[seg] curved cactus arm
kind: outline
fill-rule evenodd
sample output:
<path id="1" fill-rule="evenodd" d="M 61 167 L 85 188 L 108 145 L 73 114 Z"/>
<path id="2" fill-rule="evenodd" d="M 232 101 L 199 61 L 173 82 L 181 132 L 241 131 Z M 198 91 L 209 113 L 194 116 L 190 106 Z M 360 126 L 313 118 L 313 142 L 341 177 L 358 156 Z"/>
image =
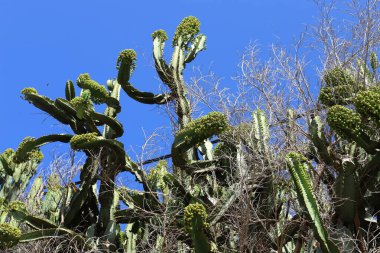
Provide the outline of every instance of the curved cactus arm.
<path id="1" fill-rule="evenodd" d="M 193 121 L 186 125 L 184 129 L 180 130 L 176 135 L 175 139 L 172 145 L 172 158 L 174 165 L 178 166 L 185 165 L 192 162 L 192 158 L 186 157 L 187 151 L 195 146 L 201 145 L 203 141 L 213 136 L 213 135 L 217 135 L 225 131 L 229 127 L 226 116 L 221 113 L 217 112 L 212 112 L 207 115 Z"/>
<path id="2" fill-rule="evenodd" d="M 155 63 L 155 68 L 162 82 L 168 85 L 168 86 L 172 91 L 174 80 L 173 75 L 173 71 L 171 70 L 169 66 L 166 62 L 163 57 L 163 52 L 165 44 L 165 42 L 168 38 L 165 31 L 163 30 L 158 30 L 152 33 L 153 43 L 153 56 Z"/>
<path id="3" fill-rule="evenodd" d="M 175 98 L 170 94 L 160 94 L 156 95 L 152 93 L 148 92 L 143 92 L 137 89 L 131 84 L 128 82 L 135 67 L 136 55 L 135 51 L 128 49 L 121 52 L 118 58 L 117 64 L 117 68 L 119 69 L 117 78 L 117 82 L 121 85 L 122 89 L 133 99 L 142 103 L 149 104 L 164 104 Z"/>
<path id="4" fill-rule="evenodd" d="M 111 149 L 115 152 L 122 163 L 122 165 L 125 165 L 125 153 L 123 145 L 121 142 L 111 139 L 106 139 L 101 136 L 100 135 L 99 137 L 97 133 L 88 133 L 86 134 L 82 134 L 73 136 L 73 137 L 70 141 L 71 148 L 75 150 L 88 150 L 96 148 L 107 147 Z"/>
<path id="5" fill-rule="evenodd" d="M 172 94 L 168 93 L 162 94 L 154 94 L 150 92 L 143 92 L 139 90 L 134 87 L 128 82 L 126 83 L 121 83 L 121 86 L 126 93 L 128 94 L 128 96 L 137 101 L 146 104 L 165 104 L 174 99 L 174 95 L 173 97 Z"/>
<path id="6" fill-rule="evenodd" d="M 30 152 L 38 148 L 43 145 L 53 142 L 59 142 L 68 143 L 72 137 L 72 135 L 66 134 L 54 134 L 50 135 L 46 135 L 36 139 L 34 138 L 28 137 L 23 140 L 16 151 L 14 158 L 14 161 L 18 163 L 23 162 L 27 160 L 30 154 Z"/>
<path id="7" fill-rule="evenodd" d="M 314 145 L 317 149 L 319 154 L 323 160 L 326 165 L 333 166 L 334 162 L 334 154 L 331 152 L 327 141 L 323 131 L 323 125 L 319 116 L 315 116 L 317 117 L 313 118 L 309 127 L 309 131 L 311 139 Z"/>
<path id="8" fill-rule="evenodd" d="M 314 229 L 315 235 L 324 253 L 339 253 L 339 249 L 337 247 L 329 238 L 327 231 L 324 226 L 319 212 L 317 202 L 312 189 L 311 180 L 306 170 L 309 166 L 306 158 L 299 154 L 294 152 L 290 152 L 287 156 L 286 159 L 291 176 L 296 188 L 297 193 L 300 204 L 306 208 L 308 216 L 312 223 Z"/>
<path id="9" fill-rule="evenodd" d="M 199 52 L 205 50 L 206 48 L 206 36 L 205 36 L 201 34 L 197 36 L 194 42 L 191 46 L 189 50 L 189 51 L 185 57 L 185 63 L 189 63 L 194 60 Z"/>
<path id="10" fill-rule="evenodd" d="M 58 228 L 57 227 L 57 225 L 53 223 L 49 220 L 42 217 L 38 217 L 30 215 L 24 212 L 18 210 L 14 210 L 11 212 L 13 217 L 22 222 L 26 222 L 29 226 L 35 229 Z"/>
<path id="11" fill-rule="evenodd" d="M 72 100 L 75 96 L 75 90 L 73 82 L 70 80 L 69 79 L 66 83 L 65 90 L 65 96 L 68 101 Z"/>
<path id="12" fill-rule="evenodd" d="M 114 139 L 122 136 L 124 132 L 123 126 L 122 125 L 119 121 L 114 118 L 107 116 L 106 115 L 94 112 L 92 112 L 91 111 L 90 116 L 93 120 L 97 121 L 97 126 L 100 122 L 101 125 L 106 125 L 110 127 L 115 133 Z"/>
<path id="13" fill-rule="evenodd" d="M 80 118 L 78 117 L 77 116 L 77 112 L 69 101 L 61 98 L 57 98 L 54 103 L 58 108 L 65 112 L 72 117 L 76 118 Z"/>
<path id="14" fill-rule="evenodd" d="M 81 235 L 69 229 L 63 228 L 58 228 L 40 229 L 38 230 L 22 234 L 19 241 L 21 243 L 25 243 L 33 241 L 46 239 L 54 237 L 63 236 L 63 235 L 70 236 L 74 240 L 82 245 L 85 243 L 85 238 Z"/>
<path id="15" fill-rule="evenodd" d="M 56 119 L 62 123 L 67 125 L 71 123 L 72 119 L 64 112 L 58 108 L 57 107 L 52 100 L 51 100 L 47 97 L 38 94 L 36 90 L 35 89 L 31 90 L 30 89 L 32 88 L 26 88 L 22 90 L 23 98 L 31 103 L 36 107 L 49 114 Z"/>

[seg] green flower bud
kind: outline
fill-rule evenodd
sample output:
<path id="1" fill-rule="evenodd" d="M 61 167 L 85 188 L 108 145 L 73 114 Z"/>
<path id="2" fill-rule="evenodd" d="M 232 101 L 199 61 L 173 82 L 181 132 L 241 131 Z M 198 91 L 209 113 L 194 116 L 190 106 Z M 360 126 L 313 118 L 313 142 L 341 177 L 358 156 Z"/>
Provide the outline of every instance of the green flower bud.
<path id="1" fill-rule="evenodd" d="M 370 90 L 366 90 L 368 91 L 363 91 L 357 94 L 356 98 L 354 100 L 354 104 L 358 113 L 363 116 L 378 123 L 380 123 L 380 94 Z"/>
<path id="2" fill-rule="evenodd" d="M 164 180 L 164 176 L 168 173 L 167 170 L 167 162 L 164 160 L 160 160 L 162 161 L 159 161 L 156 167 L 150 170 L 148 175 L 147 176 L 147 180 L 151 186 L 151 187 L 156 188 L 153 190 L 159 190 L 163 191 L 163 190 L 166 186 L 166 184 Z"/>
<path id="3" fill-rule="evenodd" d="M 351 75 L 345 70 L 339 67 L 336 67 L 336 68 L 329 70 L 326 71 L 323 77 L 324 82 L 327 86 L 334 87 L 342 85 L 347 85 L 352 87 L 356 86 L 356 83 L 352 75 Z"/>
<path id="4" fill-rule="evenodd" d="M 173 40 L 173 47 L 176 46 L 179 38 L 182 37 L 182 42 L 186 45 L 189 43 L 193 42 L 196 34 L 200 31 L 200 24 L 199 20 L 195 17 L 191 16 L 187 16 L 189 17 L 184 18 L 181 22 L 177 27 Z"/>
<path id="5" fill-rule="evenodd" d="M 203 229 L 208 227 L 209 225 L 207 222 L 208 215 L 206 211 L 206 209 L 202 204 L 198 203 L 193 203 L 185 207 L 184 212 L 184 220 L 185 228 L 189 234 L 190 233 L 191 233 L 193 229 L 193 225 L 197 226 L 197 228 L 199 228 Z M 198 231 L 193 231 L 196 232 Z"/>
<path id="6" fill-rule="evenodd" d="M 130 66 L 131 70 L 131 72 L 133 72 L 136 66 L 136 62 L 137 58 L 136 53 L 133 49 L 128 49 L 124 50 L 119 54 L 116 65 L 118 70 L 122 63 L 124 63 Z"/>
<path id="7" fill-rule="evenodd" d="M 331 128 L 335 130 L 338 134 L 345 138 L 352 140 L 352 137 L 360 134 L 361 128 L 361 120 L 359 115 L 353 111 L 343 106 L 335 105 L 328 110 L 327 117 L 327 121 Z"/>
<path id="8" fill-rule="evenodd" d="M 75 150 L 80 150 L 82 145 L 90 143 L 99 139 L 97 133 L 88 133 L 86 134 L 82 134 L 73 136 L 70 141 L 71 148 Z"/>
<path id="9" fill-rule="evenodd" d="M 22 157 L 20 157 L 21 153 L 20 155 L 21 150 L 25 148 L 25 145 L 27 145 L 35 140 L 35 138 L 31 137 L 27 137 L 23 139 L 23 140 L 19 145 L 18 149 L 16 151 L 14 156 L 13 157 L 13 162 L 17 163 L 18 164 L 23 162 L 27 162 L 28 160 L 32 160 L 38 162 L 36 163 L 40 163 L 44 157 L 41 151 L 37 148 L 33 149 L 32 151 L 28 152 L 26 156 Z"/>
<path id="10" fill-rule="evenodd" d="M 197 139 L 197 144 L 200 144 L 204 140 L 208 138 L 213 135 L 217 135 L 229 129 L 229 126 L 226 115 L 219 112 L 212 112 L 198 119 L 192 121 L 176 134 L 177 137 L 181 135 L 185 135 L 186 140 L 186 135 L 190 134 Z"/>
<path id="11" fill-rule="evenodd" d="M 28 94 L 38 94 L 36 89 L 32 87 L 29 87 L 22 89 L 21 94 L 25 95 Z"/>
<path id="12" fill-rule="evenodd" d="M 5 249 L 5 248 L 9 248 L 17 244 L 22 233 L 20 229 L 12 226 L 6 223 L 0 223 L 0 248 Z"/>
<path id="13" fill-rule="evenodd" d="M 26 204 L 24 202 L 18 201 L 13 201 L 8 204 L 8 208 L 11 210 L 16 210 L 26 212 L 27 208 L 26 210 Z"/>
<path id="14" fill-rule="evenodd" d="M 96 82 L 90 78 L 89 74 L 85 73 L 87 74 L 81 74 L 77 79 L 77 84 L 80 88 L 89 90 L 91 93 L 91 98 L 94 103 L 97 104 L 105 103 L 107 98 L 109 97 L 109 95 L 107 89 L 103 86 Z"/>
<path id="15" fill-rule="evenodd" d="M 154 31 L 151 36 L 152 36 L 153 40 L 156 38 L 160 39 L 162 41 L 160 42 L 165 42 L 168 38 L 168 37 L 165 31 L 161 29 Z"/>

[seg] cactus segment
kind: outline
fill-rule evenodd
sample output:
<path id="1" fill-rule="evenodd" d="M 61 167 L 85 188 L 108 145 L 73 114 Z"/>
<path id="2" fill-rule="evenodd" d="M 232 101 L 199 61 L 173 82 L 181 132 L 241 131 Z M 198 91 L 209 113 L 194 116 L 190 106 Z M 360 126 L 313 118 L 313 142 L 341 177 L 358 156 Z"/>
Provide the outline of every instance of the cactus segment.
<path id="1" fill-rule="evenodd" d="M 172 147 L 172 153 L 173 163 L 177 166 L 183 165 L 187 163 L 185 156 L 186 151 L 195 146 L 199 145 L 206 139 L 216 135 L 220 134 L 225 131 L 229 128 L 227 118 L 224 114 L 217 112 L 212 112 L 207 115 L 200 118 L 192 121 L 184 128 L 177 133 L 174 141 Z"/>
<path id="2" fill-rule="evenodd" d="M 75 90 L 73 82 L 70 80 L 69 79 L 66 83 L 65 90 L 65 94 L 66 100 L 70 101 L 71 100 L 74 98 L 75 98 Z"/>
<path id="3" fill-rule="evenodd" d="M 328 146 L 328 143 L 324 134 L 323 129 L 323 125 L 319 116 L 315 116 L 317 117 L 313 118 L 309 127 L 309 131 L 311 139 L 314 145 L 317 149 L 319 154 L 322 158 L 325 163 L 330 166 L 333 166 L 333 154 L 331 154 L 330 149 Z"/>
<path id="4" fill-rule="evenodd" d="M 59 142 L 68 143 L 72 137 L 72 135 L 64 134 L 51 134 L 53 135 L 49 135 L 43 136 L 37 139 L 30 137 L 25 138 L 20 144 L 16 152 L 13 160 L 17 163 L 25 162 L 29 159 L 36 159 L 37 161 L 41 161 L 43 157 L 42 153 L 41 153 L 37 150 L 39 147 L 48 143 L 55 142 Z"/>
<path id="5" fill-rule="evenodd" d="M 19 241 L 22 233 L 20 229 L 12 226 L 10 224 L 4 223 L 0 223 L 0 249 L 4 249 L 12 247 L 16 245 Z"/>
<path id="6" fill-rule="evenodd" d="M 295 152 L 291 152 L 287 155 L 286 159 L 289 170 L 297 191 L 297 195 L 300 203 L 302 205 L 306 208 L 309 218 L 312 222 L 313 227 L 315 235 L 323 251 L 324 252 L 335 253 L 339 253 L 337 246 L 330 240 L 319 213 L 317 202 L 312 189 L 311 180 L 306 170 L 309 167 L 307 159 L 303 156 Z"/>
<path id="7" fill-rule="evenodd" d="M 135 52 L 128 49 L 121 52 L 118 59 L 117 64 L 118 70 L 119 68 L 118 74 L 117 81 L 121 86 L 124 91 L 132 98 L 142 103 L 149 104 L 164 104 L 171 100 L 172 95 L 168 94 L 160 94 L 156 95 L 152 93 L 148 92 L 143 92 L 135 88 L 129 81 L 129 80 L 134 69 L 136 57 Z"/>
<path id="8" fill-rule="evenodd" d="M 184 62 L 187 63 L 189 63 L 193 61 L 196 57 L 199 52 L 205 50 L 206 48 L 206 36 L 201 34 L 199 34 L 195 39 L 194 43 L 190 46 L 189 51 L 185 58 Z"/>
<path id="9" fill-rule="evenodd" d="M 34 105 L 36 107 L 49 114 L 59 121 L 64 124 L 69 124 L 73 121 L 72 120 L 65 112 L 56 107 L 56 106 L 52 100 L 44 96 L 38 95 L 40 94 L 30 93 L 23 93 L 24 97 L 24 99 L 28 101 Z"/>
<path id="10" fill-rule="evenodd" d="M 106 102 L 109 96 L 107 89 L 103 86 L 96 82 L 90 78 L 89 74 L 85 73 L 80 75 L 79 76 L 77 80 L 77 84 L 80 88 L 89 90 L 91 93 L 91 100 L 96 104 L 101 104 Z"/>
<path id="11" fill-rule="evenodd" d="M 343 165 L 343 170 L 338 176 L 335 183 L 336 203 L 336 209 L 339 216 L 345 225 L 352 224 L 357 211 L 359 196 L 360 187 L 358 180 L 356 166 L 351 160 L 347 159 L 343 159 L 342 163 Z"/>
<path id="12" fill-rule="evenodd" d="M 74 240 L 82 246 L 85 242 L 85 238 L 82 236 L 69 229 L 63 228 L 59 227 L 61 228 L 55 228 L 41 229 L 34 231 L 22 234 L 19 238 L 19 242 L 24 243 L 33 241 L 37 240 L 48 239 L 53 237 L 62 236 L 70 236 Z"/>
<path id="13" fill-rule="evenodd" d="M 211 246 L 209 240 L 205 234 L 204 230 L 208 228 L 209 224 L 207 222 L 208 215 L 207 214 L 206 209 L 202 204 L 198 203 L 193 203 L 185 207 L 184 212 L 184 225 L 187 232 L 191 235 L 194 247 L 195 253 L 210 252 L 211 250 Z"/>
<path id="14" fill-rule="evenodd" d="M 99 123 L 101 123 L 101 125 L 106 125 L 110 127 L 114 132 L 116 134 L 112 137 L 116 138 L 120 137 L 124 134 L 124 130 L 122 125 L 119 121 L 114 118 L 101 114 L 95 112 L 91 112 L 90 116 Z"/>

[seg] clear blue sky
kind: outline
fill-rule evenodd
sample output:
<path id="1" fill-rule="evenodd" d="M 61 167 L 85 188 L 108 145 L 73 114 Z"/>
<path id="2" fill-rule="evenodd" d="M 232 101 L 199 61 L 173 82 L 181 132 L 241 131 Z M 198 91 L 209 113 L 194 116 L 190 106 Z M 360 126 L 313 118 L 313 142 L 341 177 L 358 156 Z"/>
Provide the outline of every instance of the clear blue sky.
<path id="1" fill-rule="evenodd" d="M 58 133 L 70 133 L 70 129 L 61 125 L 20 98 L 20 91 L 23 87 L 34 86 L 39 93 L 53 98 L 64 97 L 64 85 L 67 79 L 75 80 L 79 74 L 87 72 L 100 83 L 116 76 L 115 62 L 119 52 L 127 48 L 134 48 L 138 55 L 137 67 L 132 80 L 135 86 L 143 90 L 158 91 L 159 82 L 153 68 L 151 55 L 152 43 L 150 35 L 156 29 L 165 29 L 171 38 L 177 25 L 185 17 L 191 15 L 198 17 L 201 22 L 201 32 L 207 35 L 207 50 L 199 54 L 197 58 L 187 69 L 187 74 L 191 73 L 191 66 L 198 66 L 205 71 L 210 69 L 220 77 L 224 77 L 223 85 L 231 87 L 237 85 L 229 78 L 236 74 L 240 55 L 250 42 L 257 41 L 264 49 L 269 47 L 272 42 L 288 45 L 305 29 L 305 24 L 314 23 L 317 15 L 317 9 L 311 0 L 202 0 L 123 1 L 119 0 L 102 1 L 98 0 L 62 1 L 34 1 L 0 0 L 0 82 L 2 90 L 0 97 L 1 116 L 0 121 L 0 152 L 9 147 L 16 148 L 21 140 L 26 136 L 38 137 L 45 134 Z M 141 145 L 143 141 L 142 127 L 148 132 L 163 125 L 169 127 L 169 123 L 162 113 L 154 106 L 139 104 L 122 93 L 121 103 L 123 110 L 119 117 L 125 128 L 125 135 L 122 140 L 127 147 Z M 52 145 L 42 149 L 47 157 L 56 152 L 64 152 L 69 150 L 68 145 L 64 148 Z M 171 55 L 170 43 L 166 44 L 166 57 Z"/>

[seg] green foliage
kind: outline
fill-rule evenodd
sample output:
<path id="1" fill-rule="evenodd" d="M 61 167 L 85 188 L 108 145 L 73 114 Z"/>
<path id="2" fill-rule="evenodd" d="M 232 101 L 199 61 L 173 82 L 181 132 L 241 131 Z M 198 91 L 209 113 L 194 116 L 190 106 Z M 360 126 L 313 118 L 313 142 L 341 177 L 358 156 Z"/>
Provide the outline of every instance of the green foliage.
<path id="1" fill-rule="evenodd" d="M 4 223 L 0 223 L 0 249 L 10 248 L 11 247 L 17 244 L 19 240 L 22 233 L 20 229 L 12 226 L 8 224 Z"/>

